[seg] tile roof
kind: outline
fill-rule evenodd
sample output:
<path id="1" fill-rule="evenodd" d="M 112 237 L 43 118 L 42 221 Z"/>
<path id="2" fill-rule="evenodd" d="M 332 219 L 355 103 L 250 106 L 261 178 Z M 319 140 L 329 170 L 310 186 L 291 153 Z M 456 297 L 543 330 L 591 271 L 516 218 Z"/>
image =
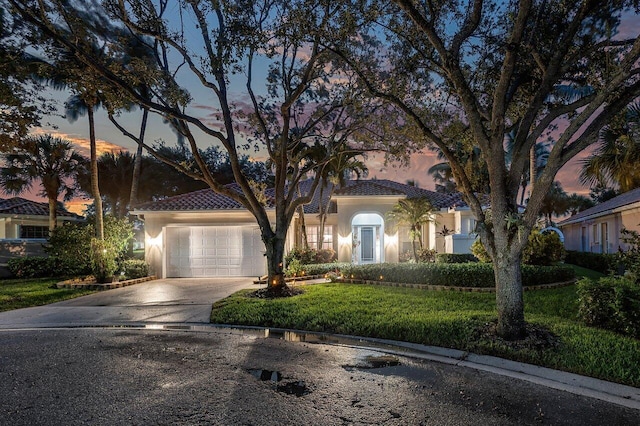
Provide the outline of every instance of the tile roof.
<path id="1" fill-rule="evenodd" d="M 399 196 L 405 196 L 410 198 L 427 197 L 436 208 L 462 207 L 466 206 L 461 193 L 444 194 L 388 180 L 354 180 L 348 181 L 344 187 L 336 190 L 334 195 L 341 196 L 362 196 L 366 197 L 390 195 Z M 204 189 L 140 205 L 134 210 L 141 211 L 193 211 L 216 210 L 240 210 L 244 208 L 241 204 L 227 196 L 219 194 L 210 189 Z M 303 207 L 306 214 L 315 214 L 319 213 L 320 197 L 320 189 L 318 188 L 311 202 Z M 301 194 L 310 192 L 313 181 L 309 179 L 300 183 Z M 323 205 L 327 202 L 332 191 L 332 185 L 330 184 L 322 191 Z M 273 207 L 274 190 L 269 188 L 266 192 L 269 207 Z M 331 201 L 329 213 L 336 213 L 337 209 L 335 201 Z M 229 188 L 240 191 L 239 187 L 235 184 L 230 184 Z"/>
<path id="2" fill-rule="evenodd" d="M 636 203 L 640 201 L 640 188 L 638 188 L 624 193 L 604 202 L 576 214 L 564 220 L 558 224 L 560 226 L 578 222 L 589 217 L 607 214 L 612 210 Z"/>
<path id="3" fill-rule="evenodd" d="M 47 202 L 38 202 L 18 197 L 12 197 L 14 198 L 0 199 L 0 215 L 20 215 L 43 216 L 48 217 L 49 213 L 49 206 Z M 57 205 L 56 212 L 58 217 L 77 219 L 82 219 L 82 216 L 76 214 L 68 211 L 60 204 Z"/>
<path id="4" fill-rule="evenodd" d="M 142 204 L 136 207 L 135 210 L 146 211 L 188 211 L 211 210 L 240 210 L 245 208 L 240 203 L 225 195 L 219 194 L 210 189 L 204 189 L 196 191 L 174 196 L 164 199 L 150 202 Z"/>
<path id="5" fill-rule="evenodd" d="M 466 207 L 467 205 L 464 201 L 461 193 L 441 193 L 385 179 L 374 179 L 370 180 L 349 181 L 345 187 L 336 191 L 336 195 L 351 196 L 401 195 L 405 195 L 408 198 L 415 198 L 426 197 L 431 202 L 433 206 L 438 208 L 461 207 Z"/>

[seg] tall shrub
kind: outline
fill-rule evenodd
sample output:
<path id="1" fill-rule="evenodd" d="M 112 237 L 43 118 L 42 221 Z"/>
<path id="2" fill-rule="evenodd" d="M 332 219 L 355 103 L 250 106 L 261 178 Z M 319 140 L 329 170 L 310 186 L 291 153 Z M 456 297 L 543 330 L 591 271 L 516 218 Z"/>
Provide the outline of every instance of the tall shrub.
<path id="1" fill-rule="evenodd" d="M 566 253 L 563 245 L 557 233 L 553 232 L 548 232 L 542 233 L 537 230 L 533 230 L 529 236 L 528 242 L 523 251 L 522 256 L 522 261 L 524 264 L 537 265 L 552 265 L 564 259 Z M 471 246 L 472 253 L 482 262 L 492 262 L 479 238 Z"/>
<path id="2" fill-rule="evenodd" d="M 57 260 L 62 270 L 60 275 L 84 275 L 95 273 L 94 268 L 99 256 L 92 246 L 92 239 L 96 233 L 92 224 L 75 224 L 67 223 L 55 229 L 49 238 L 46 250 L 49 255 Z M 104 221 L 104 240 L 109 249 L 110 256 L 113 255 L 118 269 L 126 257 L 129 243 L 133 238 L 134 233 L 132 225 L 127 219 L 118 219 L 108 215 Z"/>
<path id="3" fill-rule="evenodd" d="M 607 329 L 638 338 L 640 338 L 640 287 L 633 280 L 626 277 L 607 276 L 595 281 L 584 278 L 578 282 L 577 289 L 579 305 L 579 314 L 582 320 L 588 325 Z"/>

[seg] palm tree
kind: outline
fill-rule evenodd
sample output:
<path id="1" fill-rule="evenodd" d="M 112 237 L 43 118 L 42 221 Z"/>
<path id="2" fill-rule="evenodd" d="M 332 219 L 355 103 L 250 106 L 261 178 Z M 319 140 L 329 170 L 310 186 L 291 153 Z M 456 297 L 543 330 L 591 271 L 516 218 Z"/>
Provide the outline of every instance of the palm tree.
<path id="1" fill-rule="evenodd" d="M 598 147 L 591 156 L 583 161 L 580 182 L 592 186 L 617 186 L 621 193 L 640 187 L 640 139 L 638 131 L 640 126 L 640 103 L 628 106 L 625 119 L 613 124 L 601 131 L 601 139 Z"/>
<path id="2" fill-rule="evenodd" d="M 446 161 L 437 163 L 430 167 L 427 172 L 430 176 L 431 175 L 435 183 L 436 192 L 445 193 L 451 193 L 456 191 L 456 184 L 453 177 L 453 173 L 449 163 Z"/>
<path id="3" fill-rule="evenodd" d="M 33 186 L 34 182 L 39 180 L 42 188 L 40 195 L 47 196 L 49 207 L 49 229 L 53 230 L 56 226 L 57 222 L 56 208 L 59 195 L 64 193 L 64 201 L 72 198 L 76 190 L 75 186 L 69 183 L 75 181 L 79 173 L 86 163 L 87 159 L 74 151 L 70 141 L 52 137 L 51 135 L 40 135 L 42 136 L 24 139 L 12 152 L 3 155 L 5 166 L 0 169 L 0 185 L 6 193 L 18 195 L 28 190 Z"/>
<path id="4" fill-rule="evenodd" d="M 103 203 L 107 211 L 110 211 L 113 216 L 120 218 L 124 218 L 128 212 L 128 208 L 130 197 L 130 190 L 132 183 L 134 170 L 134 166 L 136 159 L 131 153 L 122 151 L 116 154 L 112 153 L 105 153 L 100 156 L 97 161 L 98 169 L 98 179 L 101 196 L 104 197 Z M 79 176 L 78 180 L 81 189 L 88 194 L 92 194 L 91 178 L 90 173 L 84 173 Z"/>
<path id="5" fill-rule="evenodd" d="M 99 95 L 99 91 L 86 88 L 84 90 L 68 99 L 65 104 L 67 119 L 73 123 L 81 116 L 87 115 L 89 123 L 90 145 L 90 151 L 91 191 L 94 201 L 96 220 L 96 237 L 100 240 L 104 240 L 104 228 L 103 209 L 98 180 L 97 145 L 96 141 L 94 113 L 101 103 Z"/>
<path id="6" fill-rule="evenodd" d="M 591 198 L 574 193 L 568 196 L 568 207 L 567 212 L 569 212 L 572 216 L 582 211 L 592 207 L 596 204 Z"/>
<path id="7" fill-rule="evenodd" d="M 552 216 L 561 216 L 568 212 L 570 205 L 570 198 L 564 190 L 559 182 L 555 180 L 543 201 L 541 211 L 540 209 L 540 214 L 545 217 L 547 225 L 552 225 Z"/>
<path id="8" fill-rule="evenodd" d="M 417 241 L 420 251 L 423 249 L 422 236 L 421 230 L 422 226 L 428 223 L 435 222 L 435 218 L 436 210 L 431 203 L 425 196 L 418 198 L 408 198 L 400 200 L 386 215 L 387 219 L 395 226 L 407 226 L 410 228 L 409 235 L 411 239 L 414 258 L 417 264 L 419 260 Z"/>
<path id="9" fill-rule="evenodd" d="M 354 174 L 359 178 L 368 174 L 368 169 L 364 162 L 355 158 L 363 155 L 362 152 L 352 151 L 345 145 L 341 145 L 330 157 L 328 162 L 322 170 L 322 181 L 319 187 L 319 217 L 320 221 L 318 230 L 317 249 L 321 250 L 324 240 L 324 230 L 334 192 L 345 185 L 350 176 Z M 330 192 L 326 200 L 323 200 L 325 191 L 330 183 Z"/>

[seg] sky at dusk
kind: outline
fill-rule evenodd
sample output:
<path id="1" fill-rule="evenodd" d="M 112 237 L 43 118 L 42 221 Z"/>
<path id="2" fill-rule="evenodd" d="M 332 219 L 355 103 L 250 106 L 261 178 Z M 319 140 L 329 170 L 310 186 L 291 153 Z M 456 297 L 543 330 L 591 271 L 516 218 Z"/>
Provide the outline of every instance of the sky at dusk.
<path id="1" fill-rule="evenodd" d="M 404 182 L 410 179 L 416 181 L 421 188 L 434 189 L 434 182 L 427 172 L 430 167 L 439 161 L 434 152 L 426 149 L 421 153 L 412 154 L 410 165 L 401 167 L 393 164 L 385 166 L 382 156 L 370 155 L 368 159 L 369 177 L 384 178 Z M 49 133 L 72 141 L 82 155 L 89 156 L 89 131 L 87 117 L 81 117 L 72 124 L 61 116 L 64 110 L 64 101 L 70 94 L 63 92 L 52 92 L 51 96 L 58 102 L 60 115 L 44 117 L 42 127 L 34 130 L 34 133 Z M 98 153 L 117 152 L 121 150 L 135 151 L 135 144 L 119 132 L 109 121 L 104 111 L 97 111 L 96 116 L 96 130 Z M 194 97 L 194 101 L 190 107 L 191 111 L 200 117 L 209 124 L 215 123 L 216 103 L 213 96 L 203 92 L 201 87 L 186 81 L 184 85 Z M 580 162 L 588 155 L 588 150 L 580 154 L 561 169 L 556 178 L 568 193 L 576 192 L 585 195 L 590 191 L 578 182 Z M 151 115 L 145 138 L 147 143 L 163 140 L 169 145 L 175 145 L 176 137 L 169 127 L 158 116 Z M 629 36 L 636 37 L 640 26 L 640 15 L 627 15 L 619 29 L 619 37 Z M 138 128 L 142 114 L 139 110 L 121 115 L 120 120 L 133 134 L 138 134 Z M 230 88 L 230 97 L 238 104 L 248 103 L 248 99 L 243 89 L 244 81 L 232 81 Z M 83 205 L 90 200 L 74 200 L 66 205 L 72 211 L 82 213 Z M 199 134 L 199 146 L 204 149 L 214 143 L 210 137 Z M 44 200 L 36 195 L 37 189 L 25 195 L 25 199 Z M 252 151 L 246 153 L 252 155 Z"/>
<path id="2" fill-rule="evenodd" d="M 394 163 L 384 164 L 384 159 L 382 155 L 369 155 L 367 161 L 369 169 L 369 178 L 388 179 L 403 182 L 414 179 L 421 188 L 434 189 L 435 185 L 431 177 L 427 172 L 430 167 L 439 161 L 434 153 L 426 148 L 423 152 L 412 154 L 409 166 L 402 166 Z M 88 119 L 81 117 L 74 124 L 61 117 L 48 117 L 47 121 L 51 124 L 35 130 L 34 133 L 49 133 L 72 141 L 82 155 L 89 157 Z M 98 155 L 107 152 L 136 151 L 135 143 L 120 133 L 108 119 L 105 111 L 97 111 L 96 116 L 96 130 Z M 576 192 L 588 196 L 589 189 L 580 184 L 578 180 L 580 161 L 587 156 L 589 152 L 583 152 L 573 159 L 558 173 L 557 178 L 568 193 Z M 175 144 L 176 137 L 167 124 L 157 117 L 152 117 L 146 133 L 146 139 L 148 143 L 160 140 L 165 140 L 169 146 Z M 134 112 L 120 118 L 132 133 L 137 134 L 137 129 L 142 115 L 138 112 Z M 66 204 L 69 209 L 78 213 L 82 213 L 84 205 L 91 200 L 76 199 Z M 202 118 L 206 119 L 211 114 L 209 105 L 196 104 L 193 108 L 202 111 Z M 203 135 L 199 141 L 201 148 L 205 148 L 213 143 L 211 139 Z M 45 200 L 33 194 L 25 194 L 26 199 Z"/>

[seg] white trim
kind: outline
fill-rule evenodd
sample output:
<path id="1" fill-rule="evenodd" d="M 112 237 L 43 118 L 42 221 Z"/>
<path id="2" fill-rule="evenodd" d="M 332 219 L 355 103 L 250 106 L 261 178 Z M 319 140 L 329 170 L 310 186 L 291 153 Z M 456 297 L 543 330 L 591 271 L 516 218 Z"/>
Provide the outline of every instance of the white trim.
<path id="1" fill-rule="evenodd" d="M 640 200 L 632 203 L 617 207 L 605 210 L 604 211 L 588 215 L 575 219 L 568 218 L 566 221 L 561 222 L 558 226 L 561 227 L 573 224 L 586 222 L 592 220 L 615 213 L 619 213 L 634 209 L 640 209 Z"/>

